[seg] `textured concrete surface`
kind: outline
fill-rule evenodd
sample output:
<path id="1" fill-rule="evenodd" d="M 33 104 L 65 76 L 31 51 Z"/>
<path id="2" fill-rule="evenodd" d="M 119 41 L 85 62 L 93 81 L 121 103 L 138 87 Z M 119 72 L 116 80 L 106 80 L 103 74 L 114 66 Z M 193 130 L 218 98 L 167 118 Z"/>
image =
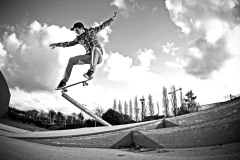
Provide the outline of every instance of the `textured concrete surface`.
<path id="1" fill-rule="evenodd" d="M 36 142 L 44 144 L 59 146 L 78 147 L 99 148 L 115 148 L 112 146 L 114 146 L 116 142 L 121 141 L 122 145 L 131 144 L 131 139 L 132 139 L 131 135 L 130 138 L 128 135 L 133 131 L 143 131 L 151 129 L 156 127 L 162 120 L 159 120 L 150 122 L 147 123 L 145 122 L 146 125 L 137 126 L 130 128 L 122 130 L 117 130 L 110 132 L 104 132 L 100 134 L 90 134 L 82 136 L 67 137 L 53 138 L 52 137 L 48 138 L 44 138 L 38 139 L 40 138 L 36 138 L 26 139 L 29 141 Z M 94 129 L 98 129 L 100 127 L 98 127 Z"/>
<path id="2" fill-rule="evenodd" d="M 161 129 L 150 131 L 139 131 L 160 146 L 160 148 L 177 148 L 196 147 L 225 144 L 228 143 L 236 142 L 240 142 L 240 117 L 238 114 L 238 116 L 226 118 L 220 121 L 218 120 L 210 122 L 207 122 L 195 125 L 178 127 Z M 148 147 L 142 140 L 140 141 L 136 141 L 135 144 L 141 146 Z"/>
<path id="3" fill-rule="evenodd" d="M 148 150 L 144 149 L 135 149 L 131 148 L 123 149 L 109 149 L 87 148 L 65 147 L 60 147 L 52 146 L 29 142 L 24 141 L 6 137 L 0 136 L 0 159 L 3 160 L 60 160 L 64 159 L 71 160 L 128 160 L 163 160 L 235 160 L 239 159 L 240 155 L 240 143 L 235 143 L 224 145 L 218 146 L 220 145 L 215 146 L 195 148 L 169 149 L 152 149 Z"/>

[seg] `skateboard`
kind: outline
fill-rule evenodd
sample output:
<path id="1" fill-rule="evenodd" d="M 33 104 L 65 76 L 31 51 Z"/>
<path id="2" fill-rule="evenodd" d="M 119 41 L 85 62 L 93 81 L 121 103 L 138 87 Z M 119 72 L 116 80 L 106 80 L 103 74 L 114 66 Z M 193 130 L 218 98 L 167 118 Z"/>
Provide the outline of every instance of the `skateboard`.
<path id="1" fill-rule="evenodd" d="M 75 83 L 74 83 L 70 85 L 65 86 L 60 88 L 56 88 L 55 90 L 62 90 L 62 92 L 67 92 L 67 88 L 68 88 L 81 83 L 84 85 L 82 86 L 88 86 L 88 80 L 89 82 L 92 78 L 93 79 L 93 77 L 91 78 L 86 80 Z"/>

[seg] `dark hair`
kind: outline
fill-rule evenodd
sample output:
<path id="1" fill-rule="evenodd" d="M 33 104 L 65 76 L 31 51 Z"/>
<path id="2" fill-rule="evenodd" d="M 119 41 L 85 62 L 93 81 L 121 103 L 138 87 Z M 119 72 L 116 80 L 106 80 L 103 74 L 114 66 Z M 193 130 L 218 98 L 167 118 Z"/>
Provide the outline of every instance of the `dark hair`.
<path id="1" fill-rule="evenodd" d="M 69 30 L 74 30 L 76 28 L 81 28 L 79 29 L 84 28 L 84 25 L 80 22 L 75 23 L 74 26 Z"/>

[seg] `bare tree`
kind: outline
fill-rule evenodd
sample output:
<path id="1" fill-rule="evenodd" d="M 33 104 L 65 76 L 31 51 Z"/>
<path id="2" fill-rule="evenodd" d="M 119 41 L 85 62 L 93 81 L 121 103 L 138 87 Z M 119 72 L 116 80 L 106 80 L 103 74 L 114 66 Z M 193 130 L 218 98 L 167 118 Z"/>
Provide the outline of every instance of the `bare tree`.
<path id="1" fill-rule="evenodd" d="M 180 88 L 180 106 L 183 106 L 184 99 L 183 98 L 182 92 L 182 88 Z"/>
<path id="2" fill-rule="evenodd" d="M 77 114 L 76 113 L 72 113 L 71 116 L 72 116 L 71 123 L 73 124 L 76 119 Z"/>
<path id="3" fill-rule="evenodd" d="M 135 98 L 134 105 L 135 119 L 138 123 L 139 110 L 138 106 L 138 102 L 137 95 Z"/>
<path id="4" fill-rule="evenodd" d="M 114 99 L 113 106 L 113 110 L 117 111 L 117 104 L 116 99 Z"/>
<path id="5" fill-rule="evenodd" d="M 150 115 L 153 116 L 154 114 L 154 106 L 153 99 L 151 94 L 149 94 L 148 99 L 148 103 Z"/>
<path id="6" fill-rule="evenodd" d="M 122 114 L 122 105 L 120 100 L 119 99 L 118 109 L 120 114 Z"/>
<path id="7" fill-rule="evenodd" d="M 50 111 L 49 109 L 49 120 L 50 122 L 54 122 L 54 117 L 56 113 L 55 111 L 51 109 Z"/>
<path id="8" fill-rule="evenodd" d="M 63 114 L 59 111 L 60 112 L 57 112 L 56 116 L 57 122 L 59 122 L 61 124 L 64 118 Z"/>
<path id="9" fill-rule="evenodd" d="M 38 114 L 39 114 L 39 111 L 38 111 L 34 109 L 33 110 L 29 110 L 25 112 L 27 113 L 25 114 L 28 118 L 29 117 L 33 119 L 36 119 Z"/>
<path id="10" fill-rule="evenodd" d="M 193 95 L 195 94 L 192 92 L 192 90 L 189 91 L 189 93 L 188 91 L 186 95 L 187 99 L 186 97 L 185 101 L 187 105 L 187 108 L 189 112 L 195 112 L 197 109 L 197 102 L 196 104 L 195 99 L 198 97 Z"/>
<path id="11" fill-rule="evenodd" d="M 96 107 L 94 111 L 94 115 L 95 113 L 98 117 L 102 117 L 103 112 L 104 114 L 104 109 L 100 107 Z"/>
<path id="12" fill-rule="evenodd" d="M 132 104 L 132 100 L 130 98 L 129 103 L 129 113 L 131 120 L 133 117 L 133 111 Z"/>
<path id="13" fill-rule="evenodd" d="M 142 98 L 140 100 L 142 104 L 142 122 L 144 118 L 145 117 L 147 116 L 147 109 L 145 103 L 145 99 L 143 95 Z"/>
<path id="14" fill-rule="evenodd" d="M 163 92 L 162 90 L 163 96 L 162 102 L 163 110 L 163 111 L 166 117 L 169 117 L 169 104 L 167 89 L 166 87 L 163 87 Z"/>
<path id="15" fill-rule="evenodd" d="M 128 115 L 128 105 L 126 101 L 124 103 L 124 114 L 127 115 Z"/>
<path id="16" fill-rule="evenodd" d="M 83 114 L 81 112 L 76 116 L 78 116 L 80 123 L 82 123 L 84 118 Z"/>
<path id="17" fill-rule="evenodd" d="M 44 110 L 40 110 L 39 115 L 38 114 L 39 119 L 43 119 L 45 115 L 45 114 Z"/>
<path id="18" fill-rule="evenodd" d="M 159 102 L 157 102 L 158 115 L 159 115 L 160 107 L 159 106 Z"/>
<path id="19" fill-rule="evenodd" d="M 178 110 L 177 107 L 177 103 L 176 90 L 174 84 L 171 88 L 171 93 L 170 91 L 171 95 L 171 99 L 173 111 L 173 113 L 176 117 L 178 114 L 177 115 Z"/>

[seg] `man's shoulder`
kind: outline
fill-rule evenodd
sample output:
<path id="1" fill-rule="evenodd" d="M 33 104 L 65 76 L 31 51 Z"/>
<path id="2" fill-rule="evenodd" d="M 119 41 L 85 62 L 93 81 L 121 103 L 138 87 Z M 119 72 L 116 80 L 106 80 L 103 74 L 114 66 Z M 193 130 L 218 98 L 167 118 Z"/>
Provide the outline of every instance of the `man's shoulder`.
<path id="1" fill-rule="evenodd" d="M 96 30 L 96 28 L 94 27 L 89 27 L 91 28 L 87 29 L 87 35 L 92 35 L 97 33 Z"/>
<path id="2" fill-rule="evenodd" d="M 89 33 L 90 32 L 93 32 L 95 28 L 93 27 L 89 27 L 91 28 L 87 29 Z"/>

